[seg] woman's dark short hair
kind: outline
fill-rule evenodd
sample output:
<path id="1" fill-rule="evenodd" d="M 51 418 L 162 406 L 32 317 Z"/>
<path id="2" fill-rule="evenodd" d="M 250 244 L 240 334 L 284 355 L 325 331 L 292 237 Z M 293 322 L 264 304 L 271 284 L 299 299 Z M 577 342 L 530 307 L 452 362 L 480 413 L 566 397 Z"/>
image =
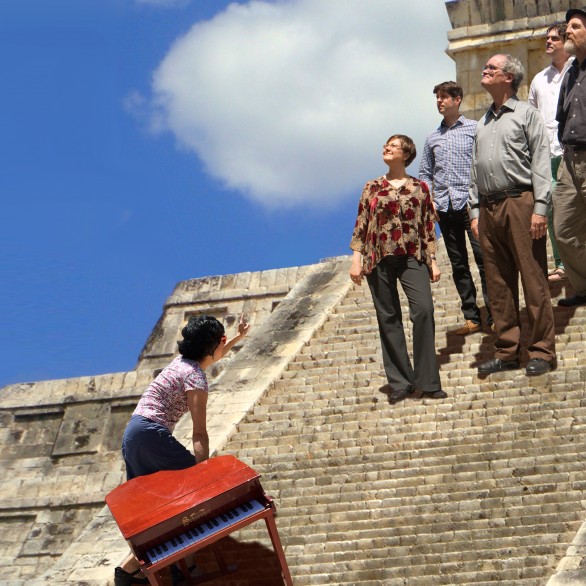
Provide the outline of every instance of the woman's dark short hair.
<path id="1" fill-rule="evenodd" d="M 403 150 L 408 156 L 405 162 L 405 166 L 409 166 L 416 156 L 416 148 L 414 143 L 412 139 L 406 135 L 398 134 L 394 134 L 386 141 L 385 145 L 389 143 L 391 140 L 398 139 L 401 141 L 401 145 Z"/>
<path id="2" fill-rule="evenodd" d="M 181 333 L 184 339 L 178 342 L 178 349 L 180 354 L 184 357 L 198 362 L 207 356 L 212 356 L 219 345 L 225 332 L 224 327 L 215 317 L 205 315 L 191 316 L 186 326 L 182 329 Z"/>

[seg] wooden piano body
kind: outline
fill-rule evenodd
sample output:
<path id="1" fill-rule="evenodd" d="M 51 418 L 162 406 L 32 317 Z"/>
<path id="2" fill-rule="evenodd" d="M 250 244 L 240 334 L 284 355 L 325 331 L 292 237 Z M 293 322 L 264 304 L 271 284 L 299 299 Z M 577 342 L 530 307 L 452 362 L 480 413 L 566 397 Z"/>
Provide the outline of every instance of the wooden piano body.
<path id="1" fill-rule="evenodd" d="M 212 458 L 188 469 L 165 471 L 135 478 L 119 486 L 106 496 L 106 502 L 124 537 L 128 542 L 144 573 L 152 585 L 163 585 L 163 569 L 176 562 L 186 576 L 187 584 L 197 584 L 229 571 L 214 543 L 230 533 L 258 520 L 264 519 L 276 554 L 279 560 L 284 583 L 288 586 L 293 585 L 274 519 L 275 507 L 271 498 L 265 494 L 259 481 L 260 475 L 247 465 L 230 455 Z M 212 545 L 220 571 L 189 579 L 184 558 L 203 548 Z"/>

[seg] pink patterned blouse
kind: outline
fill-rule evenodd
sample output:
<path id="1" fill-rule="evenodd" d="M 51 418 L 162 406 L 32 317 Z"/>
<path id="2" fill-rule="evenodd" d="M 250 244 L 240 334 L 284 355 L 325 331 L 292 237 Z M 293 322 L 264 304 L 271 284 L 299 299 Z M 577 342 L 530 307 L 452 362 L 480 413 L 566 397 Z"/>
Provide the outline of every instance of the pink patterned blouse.
<path id="1" fill-rule="evenodd" d="M 165 368 L 161 372 L 147 388 L 141 397 L 133 415 L 140 415 L 166 427 L 172 432 L 179 419 L 188 411 L 187 390 L 197 389 L 208 392 L 208 385 L 206 375 L 197 362 L 178 356 Z"/>
<path id="2" fill-rule="evenodd" d="M 359 203 L 357 219 L 349 248 L 362 254 L 364 273 L 369 274 L 383 257 L 391 255 L 398 256 L 412 256 L 431 267 L 431 254 L 435 253 L 436 248 L 433 209 L 429 190 L 426 184 L 413 177 L 409 177 L 406 183 L 398 190 L 393 187 L 384 176 L 366 183 Z"/>

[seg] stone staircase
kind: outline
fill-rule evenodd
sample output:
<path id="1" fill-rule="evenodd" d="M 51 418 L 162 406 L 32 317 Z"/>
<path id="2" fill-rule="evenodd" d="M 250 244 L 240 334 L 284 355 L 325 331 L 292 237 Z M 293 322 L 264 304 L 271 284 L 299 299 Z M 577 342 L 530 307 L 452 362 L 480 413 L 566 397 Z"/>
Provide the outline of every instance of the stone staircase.
<path id="1" fill-rule="evenodd" d="M 555 308 L 559 364 L 556 372 L 528 379 L 522 370 L 478 379 L 475 366 L 492 355 L 492 336 L 486 333 L 457 338 L 448 332 L 460 319 L 449 271 L 445 267 L 442 285 L 435 287 L 437 334 L 443 384 L 450 397 L 443 401 L 411 398 L 394 406 L 377 390 L 384 382 L 375 315 L 367 287 L 352 289 L 240 426 L 224 448 L 262 473 L 264 490 L 276 497 L 278 524 L 295 585 L 431 586 L 440 585 L 545 585 L 583 522 L 586 492 L 585 449 L 586 311 Z M 224 545 L 228 560 L 238 562 L 240 572 L 211 584 L 268 586 L 280 583 L 264 526 L 247 527 Z M 582 580 L 560 584 L 586 584 Z"/>
<path id="2" fill-rule="evenodd" d="M 541 377 L 527 378 L 522 370 L 478 379 L 475 366 L 492 355 L 492 335 L 485 333 L 462 338 L 450 333 L 462 320 L 445 253 L 439 246 L 442 280 L 433 286 L 436 315 L 436 343 L 447 400 L 411 398 L 392 406 L 378 388 L 385 382 L 375 315 L 368 288 L 349 285 L 347 256 L 277 275 L 253 275 L 264 289 L 247 290 L 249 308 L 261 315 L 245 344 L 214 378 L 208 411 L 213 452 L 233 454 L 260 472 L 264 489 L 276 499 L 280 533 L 295 585 L 433 586 L 440 585 L 518 585 L 577 586 L 586 584 L 585 460 L 586 398 L 586 310 L 555 307 L 559 369 Z M 49 381 L 5 387 L 0 398 L 2 429 L 0 509 L 2 585 L 12 586 L 62 584 L 69 586 L 102 586 L 112 583 L 113 570 L 128 549 L 103 502 L 103 496 L 123 479 L 119 453 L 120 435 L 136 401 L 187 314 L 205 308 L 230 317 L 245 309 L 233 285 L 239 274 L 211 292 L 199 291 L 209 280 L 178 284 L 149 348 L 147 369 L 64 381 Z M 275 586 L 281 584 L 279 569 L 264 524 L 257 523 L 221 541 L 228 563 L 238 563 L 239 572 L 210 582 L 210 586 Z M 189 446 L 192 428 L 186 418 L 177 425 L 176 435 Z M 215 564 L 205 550 L 196 557 L 203 569 Z M 570 293 L 562 284 L 551 292 L 557 297 Z"/>

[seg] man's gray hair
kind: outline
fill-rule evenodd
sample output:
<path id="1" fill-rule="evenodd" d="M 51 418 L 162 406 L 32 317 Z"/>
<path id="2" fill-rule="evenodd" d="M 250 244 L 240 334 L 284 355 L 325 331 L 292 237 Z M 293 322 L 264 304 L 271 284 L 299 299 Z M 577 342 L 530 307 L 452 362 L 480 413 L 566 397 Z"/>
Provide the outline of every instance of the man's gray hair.
<path id="1" fill-rule="evenodd" d="M 524 68 L 520 60 L 514 57 L 509 54 L 504 55 L 505 59 L 502 69 L 503 73 L 509 73 L 513 75 L 512 85 L 512 89 L 516 92 L 520 86 L 524 76 Z"/>

